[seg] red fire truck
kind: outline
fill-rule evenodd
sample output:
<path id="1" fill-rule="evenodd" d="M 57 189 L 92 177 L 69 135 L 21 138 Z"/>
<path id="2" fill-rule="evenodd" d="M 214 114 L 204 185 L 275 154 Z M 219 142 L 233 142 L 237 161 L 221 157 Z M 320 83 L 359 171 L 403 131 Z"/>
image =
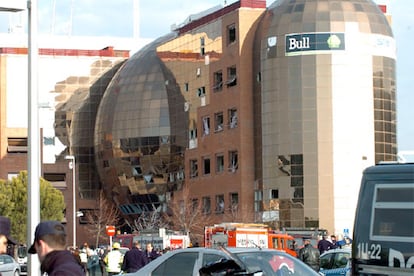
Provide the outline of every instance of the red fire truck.
<path id="1" fill-rule="evenodd" d="M 113 241 L 120 243 L 121 247 L 127 247 L 131 249 L 134 241 L 139 241 L 143 248 L 147 243 L 151 243 L 155 249 L 162 250 L 167 248 L 172 249 L 184 248 L 189 247 L 190 243 L 189 235 L 183 235 L 179 233 L 174 233 L 163 228 L 156 232 L 157 231 L 142 232 L 138 234 L 118 234 L 114 236 Z"/>
<path id="2" fill-rule="evenodd" d="M 271 229 L 266 224 L 232 223 L 222 223 L 220 224 L 216 224 L 212 226 L 206 226 L 204 233 L 204 241 L 205 247 L 215 248 L 220 246 L 229 247 L 252 247 L 271 248 L 285 252 L 293 256 L 297 256 L 295 249 L 295 241 L 293 237 L 285 233 L 280 233 Z"/>

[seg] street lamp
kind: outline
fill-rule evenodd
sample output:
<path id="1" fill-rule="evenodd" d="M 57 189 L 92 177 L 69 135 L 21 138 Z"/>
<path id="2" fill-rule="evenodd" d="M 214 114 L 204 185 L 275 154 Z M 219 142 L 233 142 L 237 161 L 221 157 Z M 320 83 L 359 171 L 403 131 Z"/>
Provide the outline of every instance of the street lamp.
<path id="1" fill-rule="evenodd" d="M 69 167 L 72 171 L 72 189 L 73 203 L 72 207 L 73 231 L 73 247 L 76 248 L 76 219 L 77 215 L 76 206 L 76 188 L 75 190 L 76 184 L 76 171 L 75 173 L 76 166 L 75 157 L 71 155 L 67 155 L 66 157 L 65 155 L 65 159 L 70 160 Z"/>
<path id="2" fill-rule="evenodd" d="M 38 50 L 37 41 L 37 0 L 0 0 L 0 11 L 13 12 L 28 10 L 28 147 L 29 147 L 27 160 L 28 168 L 28 211 L 27 236 L 28 244 L 32 243 L 34 238 L 35 229 L 40 220 L 40 157 L 40 137 L 38 111 L 38 87 L 37 69 Z M 28 259 L 28 271 L 31 276 L 39 275 L 39 263 L 38 259 L 29 254 Z"/>

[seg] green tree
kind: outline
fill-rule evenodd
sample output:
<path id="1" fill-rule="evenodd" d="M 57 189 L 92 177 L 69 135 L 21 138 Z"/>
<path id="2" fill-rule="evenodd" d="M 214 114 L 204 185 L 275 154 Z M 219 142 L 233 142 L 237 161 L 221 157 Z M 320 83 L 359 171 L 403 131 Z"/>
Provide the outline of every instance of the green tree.
<path id="1" fill-rule="evenodd" d="M 11 219 L 12 227 L 12 237 L 21 243 L 26 243 L 27 237 L 27 221 L 28 213 L 27 209 L 28 187 L 28 178 L 27 171 L 21 171 L 18 176 L 12 178 L 12 180 L 0 181 L 0 214 L 8 217 Z M 62 221 L 64 216 L 63 212 L 65 208 L 64 198 L 62 193 L 51 185 L 49 182 L 42 178 L 40 178 L 40 216 L 41 220 L 55 220 Z"/>

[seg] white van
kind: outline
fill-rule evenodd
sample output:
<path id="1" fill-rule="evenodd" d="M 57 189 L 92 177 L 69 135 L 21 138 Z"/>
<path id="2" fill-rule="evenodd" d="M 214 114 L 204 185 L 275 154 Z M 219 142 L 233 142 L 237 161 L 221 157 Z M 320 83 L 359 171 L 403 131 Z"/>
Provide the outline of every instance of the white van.
<path id="1" fill-rule="evenodd" d="M 414 163 L 404 164 L 390 163 L 388 164 L 381 164 L 367 168 L 363 174 L 359 195 L 354 227 L 352 251 L 352 275 L 414 275 Z"/>

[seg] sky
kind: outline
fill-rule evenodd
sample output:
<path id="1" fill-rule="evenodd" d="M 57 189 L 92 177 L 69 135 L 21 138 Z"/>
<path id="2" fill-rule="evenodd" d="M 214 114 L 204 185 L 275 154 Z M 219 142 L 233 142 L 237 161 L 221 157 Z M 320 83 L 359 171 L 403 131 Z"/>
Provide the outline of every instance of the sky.
<path id="1" fill-rule="evenodd" d="M 136 32 L 133 28 L 134 7 L 133 0 L 38 0 L 38 32 L 46 34 L 81 36 L 99 36 L 132 37 Z M 414 151 L 414 93 L 412 75 L 414 63 L 410 57 L 412 52 L 411 48 L 414 43 L 414 6 L 412 0 L 376 0 L 377 4 L 387 4 L 388 11 L 392 16 L 392 26 L 397 47 L 397 127 L 398 149 L 402 151 Z M 172 25 L 182 23 L 187 17 L 218 5 L 223 5 L 225 0 L 139 0 L 139 34 L 140 38 L 154 39 L 169 33 Z M 26 15 L 22 13 L 18 15 L 4 12 L 0 12 L 0 33 L 7 33 L 10 26 L 26 26 Z M 273 4 L 273 0 L 267 0 L 267 5 Z M 227 0 L 227 4 L 235 2 L 237 0 Z"/>

